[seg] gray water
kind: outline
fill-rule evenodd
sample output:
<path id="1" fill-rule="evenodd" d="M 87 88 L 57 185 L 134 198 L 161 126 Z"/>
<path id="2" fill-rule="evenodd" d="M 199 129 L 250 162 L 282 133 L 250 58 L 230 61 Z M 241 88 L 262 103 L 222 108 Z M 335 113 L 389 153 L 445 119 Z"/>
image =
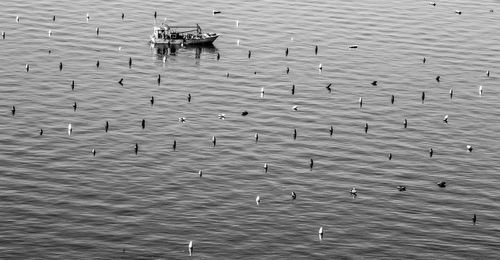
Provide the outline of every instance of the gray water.
<path id="1" fill-rule="evenodd" d="M 193 241 L 195 259 L 483 259 L 499 257 L 499 142 L 500 5 L 497 1 L 444 0 L 433 6 L 427 1 L 249 1 L 243 2 L 209 1 L 141 2 L 128 0 L 79 2 L 48 0 L 40 1 L 4 1 L 0 3 L 0 30 L 7 34 L 0 42 L 0 181 L 0 259 L 176 259 L 189 257 L 188 242 Z M 166 59 L 147 43 L 154 24 L 153 12 L 158 11 L 157 24 L 166 17 L 169 24 L 199 24 L 204 29 L 222 34 L 212 47 L 180 48 Z M 349 193 L 353 186 L 359 191 L 355 199 Z M 437 187 L 437 181 L 446 181 L 447 188 Z M 405 185 L 408 191 L 398 192 L 397 185 Z M 317 234 L 320 227 L 325 231 L 322 241 Z M 67 132 L 68 123 L 73 125 L 71 137 Z M 109 132 L 104 132 L 105 121 L 109 121 Z M 324 87 L 333 82 L 331 94 Z M 212 144 L 212 135 L 218 138 L 215 148 Z M 140 147 L 137 155 L 133 152 L 136 142 Z M 473 214 L 478 215 L 476 226 L 472 222 Z M 443 123 L 444 115 L 449 115 L 448 124 Z M 292 190 L 298 195 L 296 200 L 291 199 Z M 262 167 L 269 164 L 267 175 Z M 123 77 L 123 87 L 116 82 Z M 406 117 L 409 127 L 402 127 Z"/>

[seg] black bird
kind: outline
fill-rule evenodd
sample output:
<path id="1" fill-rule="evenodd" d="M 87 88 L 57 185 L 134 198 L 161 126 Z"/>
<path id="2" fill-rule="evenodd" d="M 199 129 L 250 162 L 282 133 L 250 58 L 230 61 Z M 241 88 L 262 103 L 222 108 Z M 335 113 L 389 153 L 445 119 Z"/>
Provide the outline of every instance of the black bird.
<path id="1" fill-rule="evenodd" d="M 118 82 L 122 87 L 123 85 L 123 78 L 121 78 Z"/>
<path id="2" fill-rule="evenodd" d="M 329 131 L 330 133 L 330 138 L 333 134 L 333 126 L 331 126 Z"/>
<path id="3" fill-rule="evenodd" d="M 312 172 L 314 162 L 312 158 L 310 160 L 310 165 L 309 163 L 310 169 Z"/>
<path id="4" fill-rule="evenodd" d="M 292 85 L 291 94 L 294 95 L 295 91 L 295 85 Z"/>
<path id="5" fill-rule="evenodd" d="M 53 16 L 52 20 L 55 21 L 56 20 L 56 16 Z"/>
<path id="6" fill-rule="evenodd" d="M 158 87 L 160 84 L 161 80 L 161 76 L 162 75 L 158 74 L 158 80 L 157 78 Z"/>
<path id="7" fill-rule="evenodd" d="M 433 150 L 431 147 L 429 150 L 429 155 L 431 159 L 433 155 Z"/>
<path id="8" fill-rule="evenodd" d="M 60 72 L 63 68 L 63 66 L 62 62 L 60 62 L 59 66 Z"/>
<path id="9" fill-rule="evenodd" d="M 175 152 L 176 148 L 176 140 L 174 140 L 173 145 L 173 149 Z"/>
<path id="10" fill-rule="evenodd" d="M 31 65 L 27 64 L 26 64 L 25 68 L 26 66 L 26 71 L 29 72 L 30 68 L 30 66 Z"/>
<path id="11" fill-rule="evenodd" d="M 391 97 L 391 104 L 394 104 L 394 100 L 395 98 L 393 94 Z"/>
<path id="12" fill-rule="evenodd" d="M 404 128 L 407 128 L 408 123 L 406 118 L 405 117 L 404 121 L 403 125 L 404 123 Z"/>
<path id="13" fill-rule="evenodd" d="M 424 104 L 425 96 L 425 92 L 422 92 L 421 101 L 422 99 L 422 104 Z"/>
<path id="14" fill-rule="evenodd" d="M 440 82 L 440 76 L 439 75 L 435 78 L 437 82 Z"/>
<path id="15" fill-rule="evenodd" d="M 318 51 L 318 46 L 316 44 L 315 49 L 315 55 L 317 55 Z"/>
<path id="16" fill-rule="evenodd" d="M 222 11 L 213 10 L 213 15 L 218 14 L 222 13 L 220 12 Z"/>
<path id="17" fill-rule="evenodd" d="M 246 111 L 244 111 L 240 114 L 243 116 L 249 115 L 248 114 L 248 112 Z"/>
<path id="18" fill-rule="evenodd" d="M 152 107 L 154 104 L 154 96 L 152 96 L 150 102 Z"/>
<path id="19" fill-rule="evenodd" d="M 192 94 L 188 93 L 188 97 L 187 98 L 188 102 L 191 102 L 191 95 Z"/>
<path id="20" fill-rule="evenodd" d="M 217 53 L 217 61 L 221 60 L 220 59 L 220 53 Z"/>
<path id="21" fill-rule="evenodd" d="M 289 69 L 290 71 L 289 67 L 287 67 L 286 72 L 286 74 L 289 74 Z"/>
<path id="22" fill-rule="evenodd" d="M 99 60 L 97 60 L 96 65 L 97 68 L 99 68 L 100 64 Z"/>
<path id="23" fill-rule="evenodd" d="M 472 219 L 474 226 L 476 224 L 477 218 L 476 214 L 474 214 Z"/>
<path id="24" fill-rule="evenodd" d="M 96 30 L 96 34 L 98 37 L 99 33 L 99 27 L 97 27 Z"/>
<path id="25" fill-rule="evenodd" d="M 365 123 L 365 127 L 364 128 L 366 134 L 368 131 L 368 123 Z"/>
<path id="26" fill-rule="evenodd" d="M 377 81 L 373 81 L 371 84 L 371 85 L 376 86 L 377 86 Z"/>
<path id="27" fill-rule="evenodd" d="M 106 121 L 105 128 L 105 132 L 108 132 L 109 127 L 109 123 L 110 122 Z"/>
<path id="28" fill-rule="evenodd" d="M 400 185 L 396 187 L 398 188 L 397 189 L 400 191 L 406 191 L 406 186 Z"/>
<path id="29" fill-rule="evenodd" d="M 390 160 L 392 160 L 392 153 L 389 153 L 388 158 Z"/>
<path id="30" fill-rule="evenodd" d="M 289 50 L 290 49 L 286 48 L 285 55 L 287 58 L 288 54 Z"/>
<path id="31" fill-rule="evenodd" d="M 157 17 L 157 12 L 155 10 L 154 15 L 155 20 Z"/>
<path id="32" fill-rule="evenodd" d="M 71 84 L 71 89 L 74 90 L 75 84 L 75 83 L 73 80 Z"/>
<path id="33" fill-rule="evenodd" d="M 426 58 L 424 57 L 422 61 L 424 65 L 426 62 Z"/>
<path id="34" fill-rule="evenodd" d="M 139 147 L 137 143 L 135 145 L 135 154 L 137 155 Z"/>
<path id="35" fill-rule="evenodd" d="M 75 112 L 77 108 L 77 103 L 75 102 L 74 101 L 73 108 Z"/>
<path id="36" fill-rule="evenodd" d="M 248 55 L 248 59 L 252 58 L 251 57 L 251 51 L 249 49 Z"/>
<path id="37" fill-rule="evenodd" d="M 444 181 L 439 181 L 441 182 L 437 182 L 437 185 L 442 188 L 446 187 L 446 182 Z"/>
<path id="38" fill-rule="evenodd" d="M 450 99 L 454 98 L 453 97 L 453 89 L 450 89 L 449 93 L 450 95 Z"/>
<path id="39" fill-rule="evenodd" d="M 123 12 L 121 16 L 122 20 L 124 20 L 124 16 L 125 16 Z"/>
<path id="40" fill-rule="evenodd" d="M 129 68 L 131 68 L 132 64 L 132 59 L 130 56 L 129 61 Z"/>
<path id="41" fill-rule="evenodd" d="M 16 111 L 16 110 L 15 106 L 12 106 L 11 113 L 12 111 L 12 116 L 14 116 Z"/>
<path id="42" fill-rule="evenodd" d="M 293 201 L 294 200 L 295 200 L 297 196 L 295 192 L 292 191 L 291 196 Z"/>
<path id="43" fill-rule="evenodd" d="M 332 83 L 330 83 L 326 86 L 326 90 L 327 89 L 330 94 L 332 90 L 331 91 L 331 87 Z"/>
<path id="44" fill-rule="evenodd" d="M 43 129 L 40 129 L 40 135 L 43 135 Z"/>
<path id="45" fill-rule="evenodd" d="M 296 140 L 297 136 L 297 131 L 298 130 L 294 129 L 293 134 L 293 139 Z"/>
<path id="46" fill-rule="evenodd" d="M 141 125 L 143 130 L 145 127 L 145 123 L 146 123 L 145 119 L 143 119 Z"/>

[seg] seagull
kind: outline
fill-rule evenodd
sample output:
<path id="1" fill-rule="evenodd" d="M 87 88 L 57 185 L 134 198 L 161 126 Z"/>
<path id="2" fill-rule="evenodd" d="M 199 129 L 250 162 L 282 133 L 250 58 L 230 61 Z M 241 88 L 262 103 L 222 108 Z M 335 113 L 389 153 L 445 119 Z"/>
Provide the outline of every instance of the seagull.
<path id="1" fill-rule="evenodd" d="M 293 201 L 294 200 L 295 200 L 297 196 L 295 192 L 292 191 L 291 196 Z"/>
<path id="2" fill-rule="evenodd" d="M 88 12 L 86 16 L 87 24 L 90 18 L 89 13 Z"/>
<path id="3" fill-rule="evenodd" d="M 268 171 L 268 165 L 266 162 L 264 165 L 265 173 L 269 172 Z"/>
<path id="4" fill-rule="evenodd" d="M 439 187 L 443 188 L 446 187 L 446 182 L 445 181 L 441 181 L 436 183 Z"/>
<path id="5" fill-rule="evenodd" d="M 403 124 L 405 129 L 406 128 L 407 128 L 408 123 L 406 118 L 405 117 Z"/>
<path id="6" fill-rule="evenodd" d="M 96 150 L 94 149 L 92 149 L 92 153 L 95 158 Z"/>
<path id="7" fill-rule="evenodd" d="M 390 160 L 392 160 L 392 153 L 389 153 L 388 158 Z"/>
<path id="8" fill-rule="evenodd" d="M 222 120 L 225 120 L 225 114 L 218 114 L 218 118 Z"/>
<path id="9" fill-rule="evenodd" d="M 118 82 L 122 87 L 123 85 L 123 78 L 121 78 Z"/>
<path id="10" fill-rule="evenodd" d="M 48 32 L 49 37 L 53 36 L 52 35 L 52 31 L 50 29 Z"/>
<path id="11" fill-rule="evenodd" d="M 488 69 L 486 72 L 486 76 L 489 77 L 490 75 L 490 71 Z"/>
<path id="12" fill-rule="evenodd" d="M 458 10 L 456 10 L 455 13 L 459 15 L 463 14 L 462 13 L 462 11 Z"/>
<path id="13" fill-rule="evenodd" d="M 181 117 L 177 120 L 179 120 L 179 122 L 184 123 L 186 122 L 186 118 L 185 117 Z"/>
<path id="14" fill-rule="evenodd" d="M 437 82 L 440 82 L 440 76 L 439 75 L 435 78 Z"/>
<path id="15" fill-rule="evenodd" d="M 188 247 L 189 255 L 192 256 L 193 252 L 193 241 L 190 241 Z"/>
<path id="16" fill-rule="evenodd" d="M 222 11 L 214 10 L 213 9 L 213 14 L 215 17 L 215 14 L 220 14 L 221 12 Z"/>
<path id="17" fill-rule="evenodd" d="M 429 150 L 429 155 L 431 159 L 433 155 L 433 150 L 431 147 Z"/>
<path id="18" fill-rule="evenodd" d="M 331 87 L 332 83 L 329 83 L 326 87 L 326 88 L 329 92 L 330 94 L 332 90 Z"/>
<path id="19" fill-rule="evenodd" d="M 257 205 L 261 204 L 260 203 L 260 196 L 257 196 L 255 200 Z"/>
<path id="20" fill-rule="evenodd" d="M 479 95 L 482 96 L 483 92 L 483 88 L 480 84 L 478 91 Z"/>
<path id="21" fill-rule="evenodd" d="M 355 187 L 353 187 L 350 192 L 350 193 L 353 197 L 353 200 L 357 195 L 357 191 Z"/>
<path id="22" fill-rule="evenodd" d="M 377 86 L 377 81 L 373 81 L 371 84 L 371 85 L 376 86 Z"/>
<path id="23" fill-rule="evenodd" d="M 450 96 L 450 99 L 454 98 L 453 97 L 453 88 L 451 88 L 449 92 Z"/>
<path id="24" fill-rule="evenodd" d="M 318 232 L 320 242 L 323 238 L 324 233 L 323 232 L 323 227 L 320 227 L 319 231 Z"/>
<path id="25" fill-rule="evenodd" d="M 472 152 L 473 148 L 471 145 L 467 145 L 466 147 L 469 152 Z"/>
<path id="26" fill-rule="evenodd" d="M 20 18 L 18 17 L 20 16 L 16 16 L 16 23 L 19 23 Z"/>
<path id="27" fill-rule="evenodd" d="M 472 219 L 474 226 L 476 224 L 477 218 L 476 214 L 474 214 Z"/>
<path id="28" fill-rule="evenodd" d="M 262 87 L 261 90 L 261 98 L 264 98 L 264 92 L 265 94 L 264 90 L 264 87 Z"/>
<path id="29" fill-rule="evenodd" d="M 298 111 L 298 105 L 295 105 L 291 108 L 295 111 Z"/>
<path id="30" fill-rule="evenodd" d="M 318 70 L 321 72 L 323 68 L 321 62 L 318 66 Z"/>
<path id="31" fill-rule="evenodd" d="M 68 135 L 71 136 L 72 132 L 72 127 L 71 123 L 69 124 L 68 125 Z"/>
<path id="32" fill-rule="evenodd" d="M 400 191 L 406 191 L 406 186 L 399 185 L 398 187 L 397 185 L 397 189 Z"/>
<path id="33" fill-rule="evenodd" d="M 445 115 L 443 121 L 444 123 L 448 124 L 448 115 Z"/>
<path id="34" fill-rule="evenodd" d="M 435 2 L 431 2 L 428 4 L 435 6 L 436 6 L 436 3 Z"/>
<path id="35" fill-rule="evenodd" d="M 362 97 L 360 97 L 359 100 L 359 104 L 360 108 L 362 108 L 363 102 Z"/>
<path id="36" fill-rule="evenodd" d="M 203 174 L 202 170 L 199 170 L 199 177 L 201 178 Z"/>

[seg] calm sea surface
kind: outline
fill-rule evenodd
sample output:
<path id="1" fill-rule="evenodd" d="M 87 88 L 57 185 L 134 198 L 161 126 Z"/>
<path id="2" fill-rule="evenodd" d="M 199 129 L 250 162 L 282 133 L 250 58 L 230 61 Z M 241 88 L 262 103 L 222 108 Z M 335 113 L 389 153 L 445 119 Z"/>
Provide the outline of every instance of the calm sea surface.
<path id="1" fill-rule="evenodd" d="M 194 241 L 194 259 L 492 259 L 500 256 L 500 171 L 500 121 L 500 5 L 498 1 L 445 0 L 431 6 L 428 1 L 403 0 L 321 1 L 154 1 L 146 3 L 138 1 L 1 1 L 0 5 L 0 30 L 6 34 L 0 45 L 0 259 L 188 259 L 188 241 Z M 157 11 L 157 23 L 192 25 L 198 23 L 204 29 L 222 34 L 212 47 L 178 49 L 169 53 L 164 64 L 162 51 L 147 44 Z M 408 187 L 403 193 L 395 189 L 399 184 Z M 317 234 L 321 226 L 325 232 L 322 241 Z M 355 199 L 349 193 L 354 186 L 358 193 Z M 436 182 L 446 181 L 446 188 L 437 187 Z M 72 124 L 72 134 L 68 136 L 68 124 Z M 476 226 L 472 222 L 473 214 L 477 215 Z M 109 132 L 103 131 L 108 120 Z"/>

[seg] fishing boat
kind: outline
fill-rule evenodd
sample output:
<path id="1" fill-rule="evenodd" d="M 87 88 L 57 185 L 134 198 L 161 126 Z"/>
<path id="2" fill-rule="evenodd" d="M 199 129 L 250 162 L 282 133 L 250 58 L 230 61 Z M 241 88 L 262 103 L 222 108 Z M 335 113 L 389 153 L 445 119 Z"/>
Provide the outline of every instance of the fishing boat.
<path id="1" fill-rule="evenodd" d="M 201 28 L 197 23 L 196 26 L 170 26 L 164 23 L 159 26 L 154 26 L 153 33 L 150 38 L 153 45 L 197 45 L 212 44 L 220 35 L 216 33 L 211 33 L 203 32 Z"/>

